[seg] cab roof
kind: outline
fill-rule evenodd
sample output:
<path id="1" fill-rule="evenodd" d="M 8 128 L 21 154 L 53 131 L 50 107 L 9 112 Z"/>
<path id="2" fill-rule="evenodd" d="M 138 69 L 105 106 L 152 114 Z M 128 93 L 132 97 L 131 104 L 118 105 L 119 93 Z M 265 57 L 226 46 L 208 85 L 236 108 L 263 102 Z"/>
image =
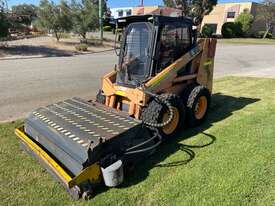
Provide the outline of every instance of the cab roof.
<path id="1" fill-rule="evenodd" d="M 191 25 L 193 25 L 193 23 L 192 19 L 183 16 L 179 17 L 162 16 L 158 15 L 133 15 L 135 16 L 122 17 L 117 19 L 117 22 L 118 28 L 122 28 L 126 26 L 131 23 L 138 22 L 150 22 L 154 24 L 155 25 L 164 25 L 171 22 L 176 23 L 176 22 L 185 23 Z"/>

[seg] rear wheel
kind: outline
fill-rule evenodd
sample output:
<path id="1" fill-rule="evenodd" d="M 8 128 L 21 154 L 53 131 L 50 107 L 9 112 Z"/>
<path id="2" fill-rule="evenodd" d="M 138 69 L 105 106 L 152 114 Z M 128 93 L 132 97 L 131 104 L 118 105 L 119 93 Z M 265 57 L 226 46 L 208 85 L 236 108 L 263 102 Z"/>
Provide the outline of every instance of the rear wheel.
<path id="1" fill-rule="evenodd" d="M 173 117 L 170 122 L 166 125 L 165 126 L 156 128 L 162 137 L 166 140 L 171 138 L 177 135 L 181 129 L 183 125 L 185 116 L 185 112 L 184 105 L 180 97 L 177 96 L 173 94 L 162 94 L 161 97 L 168 101 L 171 105 L 171 108 L 173 112 Z M 159 124 L 164 123 L 168 121 L 170 116 L 170 112 L 167 106 L 162 102 L 156 99 L 154 99 L 149 103 L 148 107 L 143 110 L 142 117 L 143 121 L 146 122 L 154 124 Z"/>
<path id="2" fill-rule="evenodd" d="M 209 90 L 205 87 L 201 85 L 197 86 L 194 86 L 194 87 L 189 94 L 186 103 L 187 123 L 189 125 L 193 127 L 196 126 L 200 125 L 205 119 L 207 115 L 209 109 L 211 97 Z"/>

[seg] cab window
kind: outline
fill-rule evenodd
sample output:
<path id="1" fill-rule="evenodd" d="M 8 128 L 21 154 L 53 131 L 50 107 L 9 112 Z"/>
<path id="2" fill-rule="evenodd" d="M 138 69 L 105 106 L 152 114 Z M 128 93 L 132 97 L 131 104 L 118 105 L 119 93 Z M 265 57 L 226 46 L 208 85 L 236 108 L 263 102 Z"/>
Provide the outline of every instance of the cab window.
<path id="1" fill-rule="evenodd" d="M 161 71 L 183 55 L 190 48 L 191 42 L 190 36 L 190 32 L 189 28 L 185 25 L 166 25 L 161 29 L 160 44 L 159 59 L 158 72 L 160 72 Z"/>

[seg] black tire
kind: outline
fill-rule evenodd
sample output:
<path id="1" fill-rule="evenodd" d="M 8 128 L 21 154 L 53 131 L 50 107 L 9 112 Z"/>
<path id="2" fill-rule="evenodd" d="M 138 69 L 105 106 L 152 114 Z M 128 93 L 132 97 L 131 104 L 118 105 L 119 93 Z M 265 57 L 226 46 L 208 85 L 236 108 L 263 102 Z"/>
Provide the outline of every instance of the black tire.
<path id="1" fill-rule="evenodd" d="M 199 125 L 204 121 L 207 116 L 211 100 L 211 95 L 208 89 L 205 87 L 201 85 L 196 85 L 198 86 L 193 86 L 193 88 L 189 90 L 189 94 L 184 94 L 188 96 L 184 96 L 186 108 L 186 121 L 188 125 L 189 126 L 194 127 Z M 204 102 L 200 107 L 201 101 L 206 102 L 206 106 Z M 201 112 L 197 110 L 201 107 L 202 107 Z"/>
<path id="2" fill-rule="evenodd" d="M 104 95 L 102 90 L 99 90 L 96 96 L 96 102 L 103 104 L 105 104 L 106 99 L 105 95 Z"/>
<path id="3" fill-rule="evenodd" d="M 156 128 L 161 136 L 163 137 L 163 140 L 167 140 L 172 138 L 176 136 L 181 130 L 183 128 L 185 116 L 185 110 L 184 105 L 182 100 L 179 96 L 172 94 L 162 94 L 160 96 L 169 102 L 174 109 L 176 108 L 178 112 L 178 122 L 176 128 L 170 133 L 169 131 L 167 134 L 167 126 L 158 128 Z M 142 113 L 142 119 L 145 123 L 147 122 L 155 124 L 162 123 L 165 114 L 169 113 L 169 110 L 167 106 L 162 102 L 157 99 L 153 99 L 153 100 L 149 102 L 148 107 L 145 108 Z M 173 119 L 174 120 L 175 116 Z"/>

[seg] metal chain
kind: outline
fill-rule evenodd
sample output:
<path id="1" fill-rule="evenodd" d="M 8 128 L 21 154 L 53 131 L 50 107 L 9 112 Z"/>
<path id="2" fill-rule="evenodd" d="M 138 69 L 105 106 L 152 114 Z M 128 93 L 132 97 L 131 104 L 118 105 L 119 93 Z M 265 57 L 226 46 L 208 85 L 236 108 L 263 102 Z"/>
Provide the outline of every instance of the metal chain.
<path id="1" fill-rule="evenodd" d="M 146 122 L 148 121 L 143 120 L 143 123 L 147 125 L 148 126 L 156 128 L 161 128 L 171 123 L 173 119 L 174 115 L 174 112 L 171 104 L 165 97 L 165 96 L 158 95 L 153 93 L 146 90 L 144 90 L 144 92 L 152 96 L 152 97 L 157 99 L 165 105 L 167 106 L 169 113 L 169 117 L 167 121 L 160 123 L 150 122 Z"/>
<path id="2" fill-rule="evenodd" d="M 161 128 L 171 123 L 173 119 L 174 115 L 174 113 L 171 103 L 166 99 L 165 98 L 165 97 L 158 95 L 154 96 L 160 101 L 167 106 L 169 113 L 169 117 L 167 121 L 160 123 L 148 122 L 144 121 L 145 124 L 149 126 L 157 128 Z"/>

